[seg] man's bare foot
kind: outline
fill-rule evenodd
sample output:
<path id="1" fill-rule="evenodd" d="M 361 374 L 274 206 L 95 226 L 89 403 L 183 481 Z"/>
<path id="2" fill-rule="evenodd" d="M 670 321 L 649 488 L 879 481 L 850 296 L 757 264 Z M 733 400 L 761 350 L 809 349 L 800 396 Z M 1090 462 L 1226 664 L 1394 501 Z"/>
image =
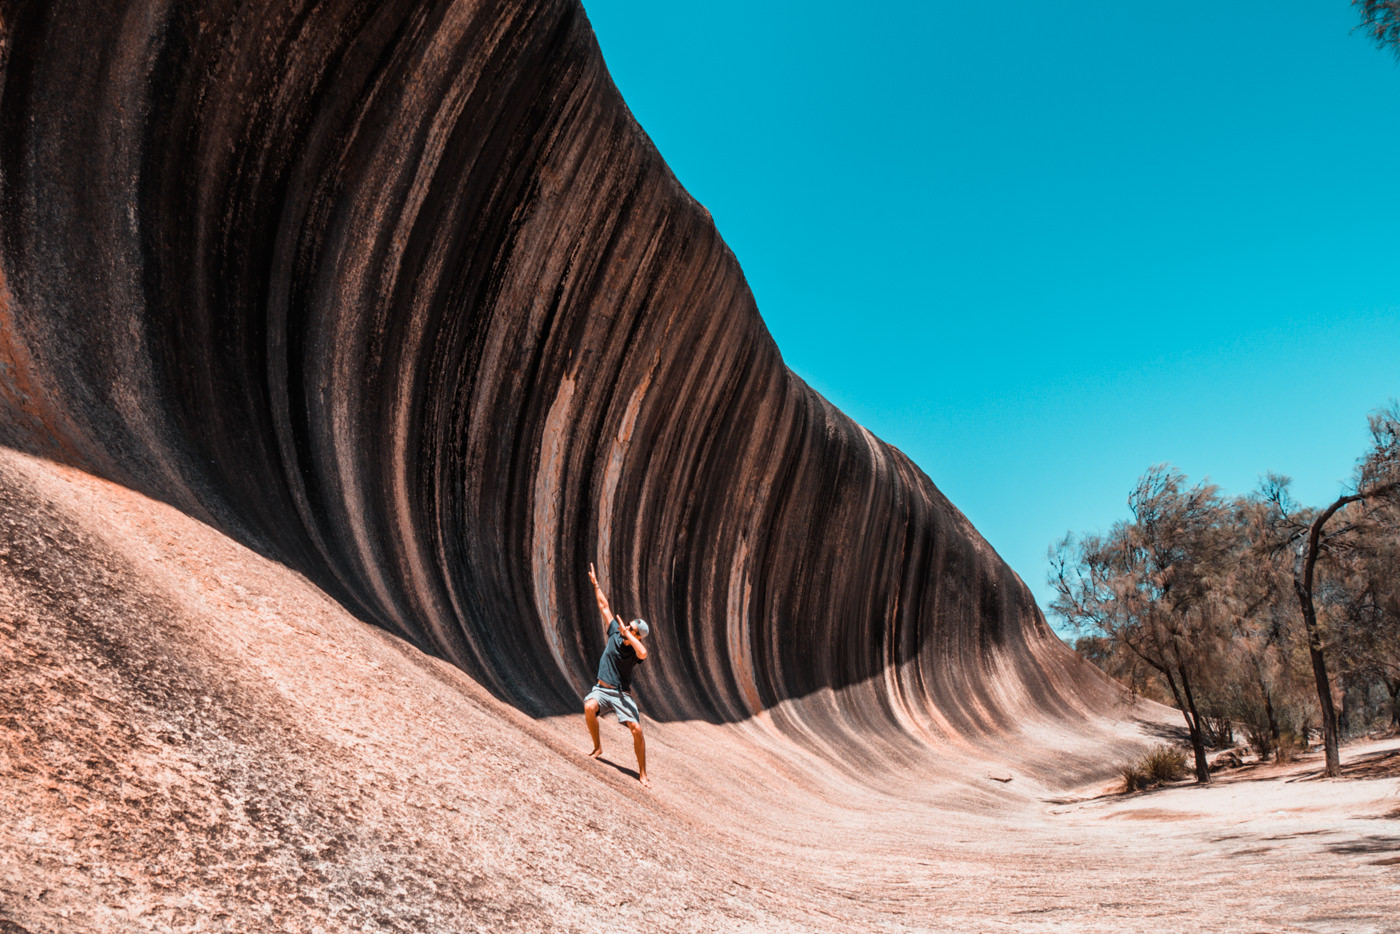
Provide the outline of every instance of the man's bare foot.
<path id="1" fill-rule="evenodd" d="M 649 788 L 652 786 L 649 780 L 645 774 L 639 775 L 639 780 L 642 786 Z"/>
<path id="2" fill-rule="evenodd" d="M 602 755 L 602 750 L 600 746 L 595 748 L 589 753 L 589 757 L 594 758 L 598 758 Z"/>

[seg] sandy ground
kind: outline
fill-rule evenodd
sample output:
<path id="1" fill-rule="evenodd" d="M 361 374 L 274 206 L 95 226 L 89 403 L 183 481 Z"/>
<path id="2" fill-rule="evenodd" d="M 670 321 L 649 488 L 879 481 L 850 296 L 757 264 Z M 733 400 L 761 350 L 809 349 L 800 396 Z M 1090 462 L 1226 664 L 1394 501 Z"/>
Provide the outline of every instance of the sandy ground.
<path id="1" fill-rule="evenodd" d="M 454 669 L 353 618 L 302 579 L 168 508 L 76 472 L 0 451 L 0 932 L 217 931 L 747 931 L 1400 932 L 1400 739 L 1354 744 L 1342 750 L 1348 778 L 1321 780 L 1317 758 L 1223 774 L 1209 788 L 1184 785 L 1127 797 L 1109 789 L 1121 752 L 1156 741 L 1131 715 L 1094 724 L 1028 723 L 1026 730 L 1065 749 L 1063 762 L 1032 762 L 1011 737 L 999 747 L 951 741 L 910 749 L 872 736 L 868 757 L 838 758 L 782 707 L 740 725 L 647 722 L 651 792 L 636 783 L 628 735 L 617 723 L 604 723 L 605 761 L 589 761 L 581 717 L 535 721 L 502 704 Z"/>

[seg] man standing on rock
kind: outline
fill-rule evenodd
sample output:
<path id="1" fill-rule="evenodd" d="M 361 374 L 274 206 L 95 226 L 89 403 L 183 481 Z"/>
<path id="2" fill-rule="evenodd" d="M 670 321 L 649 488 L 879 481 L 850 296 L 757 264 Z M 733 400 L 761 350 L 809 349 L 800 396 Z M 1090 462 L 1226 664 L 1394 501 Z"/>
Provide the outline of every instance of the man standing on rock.
<path id="1" fill-rule="evenodd" d="M 631 677 L 633 668 L 647 658 L 647 651 L 641 641 L 649 634 L 649 626 L 644 619 L 635 619 L 627 625 L 613 614 L 597 579 L 594 567 L 590 564 L 589 577 L 594 589 L 598 608 L 607 628 L 607 642 L 598 664 L 597 682 L 584 699 L 585 721 L 594 746 L 589 756 L 596 758 L 601 756 L 602 750 L 597 716 L 600 710 L 610 710 L 631 730 L 641 785 L 649 788 L 645 758 L 645 742 L 640 721 L 639 710 L 631 694 Z"/>

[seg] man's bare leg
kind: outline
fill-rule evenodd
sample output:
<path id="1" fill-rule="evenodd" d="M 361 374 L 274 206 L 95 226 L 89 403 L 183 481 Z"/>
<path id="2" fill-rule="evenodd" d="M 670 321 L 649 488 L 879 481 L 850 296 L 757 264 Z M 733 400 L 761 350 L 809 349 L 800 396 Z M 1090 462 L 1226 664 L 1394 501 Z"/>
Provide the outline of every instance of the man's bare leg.
<path id="1" fill-rule="evenodd" d="M 644 735 L 640 724 L 635 722 L 628 722 L 628 726 L 633 736 L 634 746 L 639 772 L 639 780 L 642 785 L 649 788 L 650 784 L 646 770 L 646 759 Z"/>
<path id="2" fill-rule="evenodd" d="M 598 702 L 592 698 L 585 702 L 584 711 L 587 728 L 592 740 L 593 748 L 589 755 L 594 758 L 598 758 L 602 752 L 599 727 L 597 716 L 599 708 Z"/>

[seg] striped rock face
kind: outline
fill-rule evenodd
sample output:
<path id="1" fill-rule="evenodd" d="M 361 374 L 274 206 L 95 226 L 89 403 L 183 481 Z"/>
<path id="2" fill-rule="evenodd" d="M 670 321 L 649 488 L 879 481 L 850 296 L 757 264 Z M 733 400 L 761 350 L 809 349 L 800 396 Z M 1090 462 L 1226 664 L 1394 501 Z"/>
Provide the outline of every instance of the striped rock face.
<path id="1" fill-rule="evenodd" d="M 997 749 L 1029 719 L 1075 722 L 1112 694 L 1050 634 L 1026 587 L 915 465 L 831 406 L 785 367 L 732 255 L 705 211 L 679 185 L 612 85 L 585 14 L 575 1 L 267 0 L 7 2 L 0 3 L 0 443 L 77 468 L 170 504 L 302 574 L 349 610 L 461 669 L 493 696 L 533 718 L 575 712 L 603 641 L 585 571 L 591 561 L 618 612 L 652 621 L 651 656 L 639 679 L 649 717 L 731 723 L 781 708 L 780 731 L 837 750 L 862 735 L 914 750 L 949 742 Z"/>
<path id="2" fill-rule="evenodd" d="M 843 415 L 788 371 L 709 215 L 679 185 L 616 93 L 577 0 L 0 0 L 0 933 L 557 931 L 778 932 L 1061 930 L 1100 934 L 1257 930 L 1394 930 L 1394 783 L 1288 787 L 1277 799 L 1232 790 L 1119 805 L 1100 795 L 1115 768 L 1174 720 L 1158 706 L 1134 703 L 1052 636 L 1025 586 L 915 465 Z M 638 784 L 629 732 L 603 724 L 604 759 L 590 758 L 579 706 L 604 640 L 586 572 L 591 561 L 618 614 L 650 621 L 649 656 L 637 672 L 652 787 Z"/>

